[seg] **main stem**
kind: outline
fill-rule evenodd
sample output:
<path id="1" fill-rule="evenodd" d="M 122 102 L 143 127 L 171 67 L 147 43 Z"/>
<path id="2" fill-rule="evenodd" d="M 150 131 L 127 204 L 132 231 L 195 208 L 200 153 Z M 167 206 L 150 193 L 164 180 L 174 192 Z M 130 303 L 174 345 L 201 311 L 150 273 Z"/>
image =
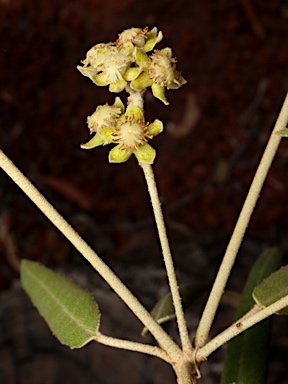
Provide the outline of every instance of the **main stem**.
<path id="1" fill-rule="evenodd" d="M 80 236 L 71 226 L 56 210 L 44 197 L 36 188 L 0 149 L 0 166 L 8 175 L 23 191 L 46 216 L 63 234 L 85 258 L 104 279 L 149 330 L 161 347 L 165 350 L 172 360 L 177 360 L 181 357 L 182 353 L 180 349 L 177 345 L 156 321 L 152 317 L 149 313 L 133 294 L 128 289 L 118 277 L 100 258 L 96 253 Z"/>
<path id="2" fill-rule="evenodd" d="M 148 188 L 154 213 L 163 255 L 164 261 L 166 267 L 168 280 L 170 288 L 179 330 L 180 339 L 184 351 L 188 352 L 192 352 L 192 347 L 185 319 L 178 285 L 169 244 L 159 198 L 152 167 L 148 164 L 141 164 L 144 173 Z"/>
<path id="3" fill-rule="evenodd" d="M 238 251 L 258 198 L 269 169 L 273 160 L 281 140 L 281 136 L 274 134 L 280 130 L 286 128 L 288 117 L 288 94 L 287 94 L 283 105 L 267 145 L 250 188 L 239 217 L 216 278 L 209 297 L 204 310 L 196 333 L 195 342 L 195 346 L 199 348 L 204 346 L 206 342 L 222 295 L 235 260 Z"/>

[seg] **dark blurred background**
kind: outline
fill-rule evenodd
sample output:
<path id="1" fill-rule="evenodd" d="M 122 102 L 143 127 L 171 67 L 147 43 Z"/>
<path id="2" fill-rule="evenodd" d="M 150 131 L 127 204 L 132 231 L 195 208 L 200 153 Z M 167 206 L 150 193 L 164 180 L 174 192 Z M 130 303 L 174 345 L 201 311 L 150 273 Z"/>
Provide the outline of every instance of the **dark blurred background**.
<path id="1" fill-rule="evenodd" d="M 77 72 L 76 67 L 85 57 L 87 50 L 97 43 L 115 41 L 119 32 L 130 27 L 156 26 L 165 36 L 157 48 L 171 47 L 187 84 L 178 90 L 166 92 L 170 103 L 168 107 L 151 97 L 150 91 L 146 93 L 146 120 L 162 119 L 166 128 L 151 144 L 158 150 L 154 167 L 179 275 L 187 282 L 191 279 L 212 279 L 228 240 L 269 135 L 275 122 L 288 88 L 287 66 L 288 60 L 288 2 L 279 0 L 259 0 L 147 1 L 123 0 L 119 1 L 87 0 L 76 1 L 0 0 L 0 95 L 1 147 L 111 266 L 126 278 L 134 291 L 144 289 L 141 280 L 141 270 L 149 267 L 150 275 L 161 269 L 161 257 L 152 219 L 149 199 L 141 172 L 134 158 L 122 165 L 108 164 L 108 153 L 111 148 L 105 147 L 86 152 L 78 146 L 89 137 L 86 119 L 98 105 L 113 102 L 115 96 L 106 89 L 97 87 Z M 17 284 L 19 260 L 23 257 L 38 260 L 56 268 L 71 269 L 89 268 L 69 245 L 2 172 L 0 182 L 0 297 L 5 308 L 5 295 Z M 288 250 L 288 141 L 283 140 L 253 217 L 231 283 L 234 288 L 242 288 L 249 269 L 261 250 L 270 245 L 278 245 L 286 254 Z M 144 292 L 143 302 L 149 307 L 166 288 L 165 277 L 159 271 L 162 281 Z M 128 267 L 139 269 L 139 274 L 124 274 Z M 271 379 L 272 383 L 282 375 L 280 367 Z M 145 378 L 143 383 L 158 382 Z M 103 378 L 98 382 L 107 383 Z"/>

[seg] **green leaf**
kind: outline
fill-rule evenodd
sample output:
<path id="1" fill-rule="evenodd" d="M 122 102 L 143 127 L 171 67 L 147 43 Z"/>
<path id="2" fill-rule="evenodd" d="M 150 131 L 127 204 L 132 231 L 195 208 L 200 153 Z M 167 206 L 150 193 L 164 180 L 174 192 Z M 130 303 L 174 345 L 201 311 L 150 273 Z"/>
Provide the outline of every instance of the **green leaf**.
<path id="1" fill-rule="evenodd" d="M 202 301 L 205 297 L 208 289 L 208 284 L 204 283 L 196 283 L 192 284 L 186 284 L 179 287 L 181 297 L 184 311 L 190 306 L 195 305 Z M 175 312 L 172 299 L 171 293 L 167 293 L 162 299 L 160 299 L 154 307 L 151 312 L 152 317 L 160 324 L 169 321 L 175 317 Z M 148 332 L 147 328 L 145 327 L 142 332 L 142 336 L 146 336 Z"/>
<path id="2" fill-rule="evenodd" d="M 192 283 L 188 284 L 184 284 L 179 287 L 181 297 L 184 311 L 188 310 L 192 306 L 202 305 L 204 302 L 208 292 L 209 284 L 205 283 Z M 154 307 L 151 312 L 152 317 L 160 324 L 164 323 L 175 318 L 175 312 L 172 299 L 171 293 L 167 293 L 163 298 L 158 301 Z M 240 296 L 237 292 L 230 290 L 226 290 L 222 296 L 221 300 L 221 304 L 235 307 L 239 305 L 240 300 Z M 146 336 L 148 332 L 147 328 L 145 327 L 142 332 L 142 336 Z"/>
<path id="3" fill-rule="evenodd" d="M 221 384 L 230 384 L 234 383 L 241 384 L 262 384 L 266 383 L 267 356 L 271 319 L 267 319 L 234 338 L 227 343 L 226 355 L 224 368 L 221 379 Z M 269 248 L 261 254 L 251 270 L 243 291 L 241 302 L 235 317 L 235 322 L 248 312 L 254 305 L 252 294 L 254 287 L 272 272 L 281 265 L 281 254 L 277 248 Z"/>
<path id="4" fill-rule="evenodd" d="M 278 300 L 288 295 L 288 265 L 286 265 L 270 275 L 270 276 L 263 281 L 254 289 L 253 296 L 254 299 L 257 304 L 262 307 L 266 307 L 272 304 Z M 286 307 L 277 313 L 284 315 L 288 315 L 288 307 Z"/>
<path id="5" fill-rule="evenodd" d="M 79 348 L 92 341 L 97 334 L 100 320 L 100 315 L 97 304 L 95 303 L 92 295 L 88 292 L 80 288 L 66 278 L 57 274 L 39 263 L 27 260 L 22 260 L 20 268 L 21 282 L 24 289 L 29 296 L 33 304 L 44 318 L 52 332 L 59 340 L 63 344 L 67 345 L 71 348 Z"/>

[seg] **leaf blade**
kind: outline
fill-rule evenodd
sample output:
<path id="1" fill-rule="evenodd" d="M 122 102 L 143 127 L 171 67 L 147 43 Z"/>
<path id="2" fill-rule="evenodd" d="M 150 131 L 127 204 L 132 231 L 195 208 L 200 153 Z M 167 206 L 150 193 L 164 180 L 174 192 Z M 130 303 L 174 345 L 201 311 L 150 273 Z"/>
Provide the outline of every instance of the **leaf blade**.
<path id="1" fill-rule="evenodd" d="M 256 303 L 261 307 L 266 307 L 272 304 L 278 300 L 288 295 L 288 265 L 282 267 L 273 273 L 264 280 L 254 289 L 253 293 L 253 297 Z M 288 306 L 279 311 L 277 314 L 288 315 Z"/>
<path id="2" fill-rule="evenodd" d="M 75 284 L 66 278 L 57 274 L 48 268 L 36 262 L 26 260 L 22 260 L 20 268 L 20 273 L 22 286 L 30 298 L 32 302 L 46 322 L 52 332 L 62 344 L 69 346 L 71 348 L 81 348 L 89 342 L 94 339 L 99 329 L 100 315 L 97 305 L 90 293 L 80 288 Z"/>
<path id="3" fill-rule="evenodd" d="M 224 367 L 221 379 L 221 384 L 229 384 L 233 383 L 242 384 L 264 384 L 266 381 L 266 365 L 268 345 L 270 327 L 271 323 L 271 319 L 267 319 L 237 336 L 227 343 L 227 348 Z M 237 320 L 247 313 L 254 305 L 252 294 L 254 287 L 258 284 L 281 264 L 281 253 L 275 248 L 270 248 L 262 253 L 254 265 L 250 273 L 244 288 L 242 298 L 238 309 L 235 318 Z"/>
<path id="4" fill-rule="evenodd" d="M 208 284 L 204 283 L 195 283 L 191 284 L 184 284 L 179 287 L 180 294 L 182 301 L 184 311 L 189 307 L 200 302 L 205 297 L 208 288 Z M 161 324 L 174 318 L 175 316 L 175 311 L 172 299 L 171 293 L 167 293 L 164 297 L 159 300 L 153 308 L 151 312 L 152 317 L 160 324 Z M 146 327 L 144 327 L 141 334 L 142 336 L 146 336 L 148 331 Z"/>

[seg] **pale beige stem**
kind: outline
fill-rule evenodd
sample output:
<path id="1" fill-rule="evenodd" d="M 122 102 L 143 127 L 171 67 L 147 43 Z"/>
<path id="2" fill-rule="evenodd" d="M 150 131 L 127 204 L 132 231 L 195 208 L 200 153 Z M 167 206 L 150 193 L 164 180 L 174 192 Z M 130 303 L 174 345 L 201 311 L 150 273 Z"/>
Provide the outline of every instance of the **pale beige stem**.
<path id="1" fill-rule="evenodd" d="M 138 91 L 132 90 L 130 86 L 126 86 L 125 90 L 129 93 L 129 96 L 127 100 L 127 106 L 132 105 L 134 105 L 137 106 L 142 112 L 144 116 L 144 102 L 143 98 L 144 92 L 142 91 Z"/>
<path id="2" fill-rule="evenodd" d="M 258 311 L 249 317 L 245 315 L 244 317 L 236 322 L 224 331 L 215 337 L 203 347 L 197 351 L 197 361 L 200 362 L 206 360 L 209 355 L 223 345 L 228 341 L 256 324 L 279 311 L 284 308 L 288 306 L 288 296 L 286 296 L 267 307 L 263 309 L 258 307 Z"/>
<path id="3" fill-rule="evenodd" d="M 164 220 L 160 203 L 156 184 L 152 167 L 148 164 L 141 164 L 144 173 L 148 188 L 154 213 L 160 241 L 162 249 L 163 257 L 166 268 L 168 280 L 170 288 L 179 330 L 180 338 L 182 344 L 183 350 L 192 352 L 192 347 L 185 319 L 178 285 L 169 244 L 166 231 Z"/>
<path id="4" fill-rule="evenodd" d="M 87 244 L 71 226 L 55 209 L 34 186 L 21 172 L 4 153 L 0 149 L 0 166 L 8 175 L 23 191 L 30 199 L 64 235 L 95 269 L 104 279 L 149 330 L 161 346 L 174 361 L 181 357 L 182 352 L 177 345 L 163 329 L 152 317 L 149 313 L 137 299 L 114 273 Z"/>
<path id="5" fill-rule="evenodd" d="M 217 310 L 222 295 L 235 260 L 238 251 L 259 195 L 267 174 L 275 155 L 281 139 L 281 136 L 274 133 L 286 127 L 288 119 L 288 93 L 286 98 L 261 160 L 239 217 L 216 278 L 206 305 L 197 329 L 195 340 L 195 346 L 198 348 L 204 346 L 207 340 L 209 332 Z"/>
<path id="6" fill-rule="evenodd" d="M 158 347 L 127 340 L 125 340 L 104 335 L 100 332 L 98 332 L 94 340 L 104 345 L 120 349 L 128 350 L 142 353 L 150 355 L 155 356 L 171 364 L 171 360 L 169 356 L 165 351 Z"/>

